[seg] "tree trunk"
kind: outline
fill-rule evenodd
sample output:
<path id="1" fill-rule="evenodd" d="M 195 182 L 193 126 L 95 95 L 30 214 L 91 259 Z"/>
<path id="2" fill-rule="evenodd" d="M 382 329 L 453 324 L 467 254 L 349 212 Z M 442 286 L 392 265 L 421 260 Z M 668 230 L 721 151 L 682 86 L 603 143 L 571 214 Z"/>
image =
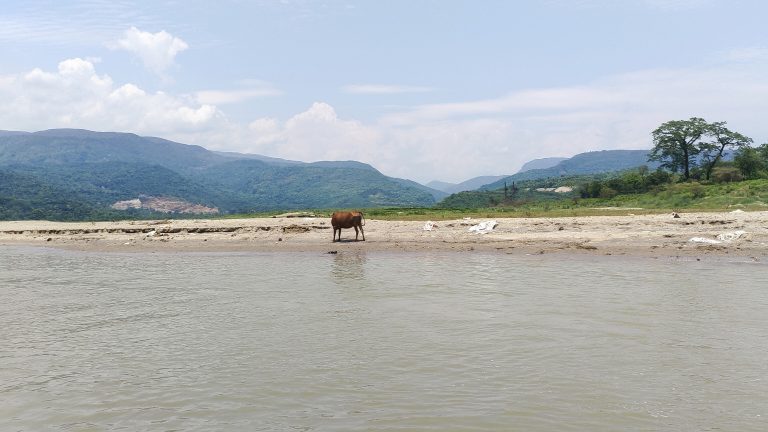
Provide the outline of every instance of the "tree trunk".
<path id="1" fill-rule="evenodd" d="M 711 163 L 707 165 L 706 176 L 706 180 L 710 180 L 711 176 L 711 174 L 715 165 L 722 157 L 725 147 L 725 145 L 721 145 L 719 151 L 717 155 L 712 161 Z"/>

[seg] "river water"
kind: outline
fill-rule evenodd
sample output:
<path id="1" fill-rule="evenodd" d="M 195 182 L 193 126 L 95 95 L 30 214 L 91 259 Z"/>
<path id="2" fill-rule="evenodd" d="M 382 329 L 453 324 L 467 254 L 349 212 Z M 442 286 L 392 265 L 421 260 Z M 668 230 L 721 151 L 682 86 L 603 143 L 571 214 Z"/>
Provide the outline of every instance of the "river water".
<path id="1" fill-rule="evenodd" d="M 523 256 L 471 253 L 208 253 L 104 254 L 7 247 L 0 249 L 0 430 L 158 430 L 339 431 L 344 430 L 519 431 L 768 431 L 768 265 L 761 263 L 723 263 L 584 256 Z"/>

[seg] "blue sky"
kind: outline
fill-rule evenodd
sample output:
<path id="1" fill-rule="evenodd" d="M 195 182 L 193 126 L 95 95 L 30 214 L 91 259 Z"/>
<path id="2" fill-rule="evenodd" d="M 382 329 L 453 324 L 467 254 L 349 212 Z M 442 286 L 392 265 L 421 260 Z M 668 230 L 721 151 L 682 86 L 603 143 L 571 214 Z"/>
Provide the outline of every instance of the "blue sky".
<path id="1" fill-rule="evenodd" d="M 341 1 L 267 0 L 172 1 L 90 0 L 69 1 L 33 0 L 20 2 L 4 1 L 0 23 L 0 129 L 30 131 L 63 127 L 132 132 L 201 145 L 213 150 L 238 151 L 306 161 L 352 159 L 370 163 L 386 174 L 426 182 L 434 179 L 458 182 L 477 175 L 512 174 L 526 161 L 539 157 L 568 156 L 590 150 L 651 148 L 650 132 L 664 121 L 700 116 L 710 121 L 726 121 L 731 128 L 755 139 L 756 143 L 768 142 L 768 25 L 768 3 L 758 0 Z"/>

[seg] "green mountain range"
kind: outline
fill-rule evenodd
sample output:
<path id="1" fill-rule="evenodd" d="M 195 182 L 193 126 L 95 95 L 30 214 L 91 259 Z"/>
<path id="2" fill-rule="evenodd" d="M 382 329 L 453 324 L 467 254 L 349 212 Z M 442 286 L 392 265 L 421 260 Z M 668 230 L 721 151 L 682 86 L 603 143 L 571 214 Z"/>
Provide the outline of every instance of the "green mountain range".
<path id="1" fill-rule="evenodd" d="M 476 177 L 457 184 L 435 181 L 427 183 L 428 187 L 452 194 L 460 192 L 478 190 L 492 190 L 504 188 L 505 181 L 509 186 L 514 182 L 572 175 L 593 174 L 608 172 L 619 171 L 644 165 L 654 168 L 659 164 L 648 164 L 648 150 L 604 150 L 577 154 L 570 158 L 554 157 L 535 159 L 524 164 L 516 174 L 509 175 Z"/>
<path id="2" fill-rule="evenodd" d="M 439 181 L 432 181 L 426 184 L 426 186 L 435 189 L 451 194 L 452 194 L 464 191 L 474 190 L 479 188 L 486 184 L 488 184 L 507 177 L 505 174 L 500 176 L 480 176 L 469 179 L 457 184 Z"/>
<path id="3" fill-rule="evenodd" d="M 213 152 L 201 147 L 127 133 L 99 132 L 70 129 L 58 129 L 31 133 L 0 130 L 0 219 L 25 219 L 40 218 L 74 220 L 78 219 L 120 217 L 125 211 L 111 208 L 117 202 L 139 203 L 148 197 L 161 197 L 213 209 L 222 214 L 280 210 L 393 206 L 429 206 L 446 194 L 407 180 L 387 177 L 369 165 L 353 161 L 342 161 L 307 163 L 246 154 Z M 153 212 L 150 208 L 135 208 L 132 213 Z"/>
<path id="4" fill-rule="evenodd" d="M 535 160 L 528 163 L 516 174 L 498 179 L 475 190 L 459 192 L 451 195 L 438 203 L 438 207 L 449 208 L 473 208 L 493 206 L 506 199 L 506 191 L 502 194 L 500 190 L 513 187 L 516 183 L 515 201 L 541 201 L 557 199 L 564 195 L 545 190 L 554 184 L 571 186 L 616 173 L 645 165 L 652 169 L 658 168 L 658 163 L 648 163 L 648 150 L 607 150 L 582 153 L 567 159 L 550 158 Z"/>
<path id="5" fill-rule="evenodd" d="M 658 163 L 648 163 L 648 156 L 649 150 L 605 150 L 582 153 L 561 161 L 555 165 L 547 168 L 535 169 L 529 169 L 482 186 L 480 190 L 494 190 L 503 188 L 505 184 L 510 185 L 514 182 L 526 180 L 534 180 L 546 178 L 621 171 L 646 165 L 651 169 L 657 169 Z"/>
<path id="6" fill-rule="evenodd" d="M 563 161 L 569 159 L 564 157 L 550 157 L 546 158 L 535 159 L 531 161 L 525 163 L 520 169 L 518 173 L 536 169 L 544 169 L 552 167 Z"/>
<path id="7" fill-rule="evenodd" d="M 202 147 L 127 133 L 99 132 L 71 129 L 58 129 L 31 133 L 0 130 L 0 219 L 32 219 L 79 220 L 133 217 L 167 217 L 169 212 L 179 214 L 189 213 L 224 214 L 288 210 L 387 207 L 427 207 L 446 197 L 447 193 L 409 180 L 387 177 L 368 164 L 352 161 L 329 161 L 306 163 L 251 154 L 210 151 Z M 480 177 L 461 183 L 462 189 L 496 190 L 520 181 L 620 171 L 643 165 L 655 170 L 656 165 L 647 163 L 647 150 L 611 150 L 582 153 L 566 160 L 546 159 L 525 164 L 529 169 L 505 177 Z"/>

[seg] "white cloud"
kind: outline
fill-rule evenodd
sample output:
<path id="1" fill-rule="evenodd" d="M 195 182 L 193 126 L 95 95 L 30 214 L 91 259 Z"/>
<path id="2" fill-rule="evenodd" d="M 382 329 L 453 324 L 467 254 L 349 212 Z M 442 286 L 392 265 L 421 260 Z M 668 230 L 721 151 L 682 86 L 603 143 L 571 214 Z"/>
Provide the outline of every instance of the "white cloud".
<path id="1" fill-rule="evenodd" d="M 90 61 L 77 58 L 60 61 L 57 72 L 47 72 L 38 68 L 24 74 L 0 76 L 0 98 L 12 109 L 0 111 L 0 129 L 26 130 L 30 131 L 62 127 L 74 127 L 98 130 L 125 131 L 147 134 L 169 136 L 216 127 L 222 127 L 226 121 L 216 107 L 208 104 L 200 104 L 161 92 L 149 93 L 135 85 L 128 83 L 116 86 L 108 75 L 99 75 Z"/>
<path id="2" fill-rule="evenodd" d="M 643 0 L 644 3 L 651 7 L 667 11 L 674 11 L 695 9 L 711 5 L 716 0 Z"/>
<path id="3" fill-rule="evenodd" d="M 174 62 L 176 55 L 189 48 L 188 44 L 181 39 L 170 34 L 165 31 L 161 31 L 156 33 L 145 32 L 140 30 L 135 27 L 132 27 L 124 33 L 124 37 L 115 43 L 111 48 L 125 50 L 130 52 L 139 58 L 147 69 L 157 74 L 162 75 Z"/>
<path id="4" fill-rule="evenodd" d="M 585 9 L 596 9 L 601 8 L 632 5 L 636 4 L 653 9 L 669 12 L 696 9 L 709 6 L 720 0 L 546 0 L 545 4 L 558 8 Z"/>
<path id="5" fill-rule="evenodd" d="M 727 52 L 722 56 L 724 61 L 741 62 L 768 61 L 768 48 L 754 46 L 752 47 L 746 47 L 733 49 Z"/>
<path id="6" fill-rule="evenodd" d="M 664 121 L 700 116 L 710 121 L 727 121 L 730 127 L 760 142 L 768 141 L 768 125 L 763 121 L 765 100 L 768 100 L 768 64 L 759 55 L 749 55 L 750 61 L 704 68 L 648 70 L 612 76 L 579 86 L 522 90 L 493 99 L 417 106 L 381 117 L 376 127 L 385 133 L 381 143 L 386 148 L 397 148 L 400 157 L 387 159 L 377 165 L 390 174 L 425 180 L 435 179 L 458 181 L 478 175 L 512 173 L 523 163 L 534 158 L 552 156 L 570 156 L 581 152 L 606 149 L 646 149 L 652 147 L 650 132 Z M 399 160 L 400 164 L 388 164 L 390 160 Z"/>
<path id="7" fill-rule="evenodd" d="M 277 119 L 271 118 L 262 118 L 251 122 L 248 126 L 248 146 L 259 146 L 268 145 L 280 142 L 284 139 L 283 133 L 280 125 Z"/>
<path id="8" fill-rule="evenodd" d="M 739 61 L 686 69 L 656 69 L 610 76 L 577 86 L 520 90 L 491 99 L 415 106 L 365 122 L 339 114 L 329 103 L 316 102 L 307 109 L 287 118 L 264 117 L 243 125 L 231 122 L 212 102 L 224 103 L 239 98 L 225 94 L 177 96 L 161 92 L 149 92 L 132 83 L 116 83 L 107 75 L 99 74 L 92 61 L 71 58 L 60 63 L 57 70 L 34 69 L 24 74 L 0 75 L 0 100 L 11 109 L 0 111 L 0 129 L 31 130 L 65 127 L 132 132 L 163 137 L 216 150 L 248 152 L 305 161 L 351 159 L 372 164 L 386 174 L 427 182 L 434 179 L 458 182 L 478 175 L 514 173 L 525 161 L 546 156 L 569 156 L 589 150 L 651 148 L 650 132 L 664 121 L 700 116 L 710 121 L 727 121 L 730 128 L 753 138 L 757 144 L 768 141 L 768 124 L 764 122 L 765 102 L 768 98 L 768 62 L 759 55 L 750 55 Z M 258 82 L 249 82 L 244 91 L 260 87 Z"/>
<path id="9" fill-rule="evenodd" d="M 500 98 L 475 101 L 424 105 L 415 107 L 409 111 L 388 115 L 383 118 L 384 123 L 396 125 L 405 125 L 409 123 L 420 123 L 425 121 L 474 116 L 481 116 L 516 113 L 529 114 L 541 111 L 566 110 L 578 110 L 587 108 L 591 106 L 609 104 L 616 96 L 604 90 L 588 87 L 570 87 L 566 88 L 539 89 L 519 91 Z"/>
<path id="10" fill-rule="evenodd" d="M 3 3 L 3 12 L 0 16 L 0 41 L 8 42 L 15 45 L 43 44 L 62 47 L 73 44 L 82 44 L 89 45 L 110 39 L 118 32 L 125 28 L 125 23 L 130 22 L 139 27 L 147 25 L 162 26 L 156 19 L 142 13 L 133 2 L 106 0 L 71 0 L 67 1 L 36 1 L 16 2 L 12 5 L 7 2 Z"/>
<path id="11" fill-rule="evenodd" d="M 322 102 L 315 102 L 309 109 L 292 117 L 283 123 L 271 118 L 258 119 L 249 125 L 249 151 L 265 153 L 272 156 L 304 161 L 331 160 L 348 160 L 352 159 L 375 164 L 380 153 L 376 145 L 379 139 L 378 131 L 357 121 L 340 119 L 332 106 Z"/>
<path id="12" fill-rule="evenodd" d="M 275 87 L 272 83 L 266 81 L 255 79 L 244 79 L 236 82 L 237 88 L 226 90 L 216 89 L 202 90 L 195 93 L 195 98 L 199 103 L 217 105 L 232 104 L 239 103 L 253 99 L 283 95 L 283 92 Z"/>
<path id="13" fill-rule="evenodd" d="M 390 94 L 413 93 L 431 92 L 431 91 L 435 90 L 429 87 L 415 86 L 395 85 L 373 84 L 354 84 L 345 86 L 342 88 L 345 92 L 353 94 Z"/>
<path id="14" fill-rule="evenodd" d="M 226 90 L 207 90 L 196 92 L 196 99 L 199 103 L 218 105 L 237 103 L 256 98 L 275 96 L 282 94 L 279 90 L 272 88 L 256 88 L 252 89 Z"/>

